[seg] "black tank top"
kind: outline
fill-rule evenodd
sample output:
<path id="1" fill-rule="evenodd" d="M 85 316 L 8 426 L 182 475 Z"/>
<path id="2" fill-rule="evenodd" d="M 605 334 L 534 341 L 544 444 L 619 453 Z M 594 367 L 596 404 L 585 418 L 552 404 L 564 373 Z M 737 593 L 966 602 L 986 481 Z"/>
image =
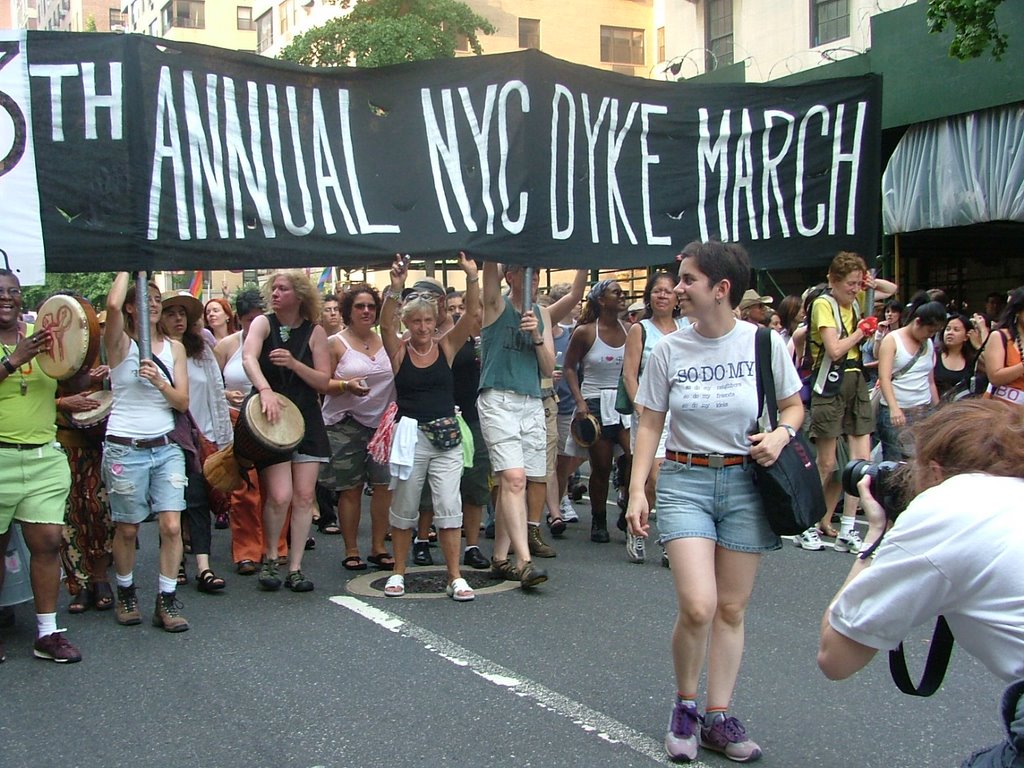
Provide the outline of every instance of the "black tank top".
<path id="1" fill-rule="evenodd" d="M 427 368 L 418 368 L 411 361 L 412 353 L 408 348 L 395 378 L 397 397 L 398 415 L 408 417 L 420 422 L 430 421 L 440 418 L 454 416 L 455 408 L 453 393 L 454 381 L 452 371 L 442 350 L 438 349 L 437 359 Z"/>
<path id="2" fill-rule="evenodd" d="M 330 448 L 322 417 L 318 393 L 294 372 L 286 368 L 274 365 L 268 357 L 273 349 L 286 348 L 295 359 L 313 368 L 313 355 L 309 344 L 314 326 L 306 319 L 298 328 L 291 328 L 286 341 L 281 336 L 281 324 L 274 313 L 267 314 L 270 325 L 270 332 L 264 342 L 258 359 L 261 371 L 273 391 L 291 399 L 302 414 L 305 424 L 305 435 L 295 452 L 311 456 L 330 457 Z"/>
<path id="3" fill-rule="evenodd" d="M 453 395 L 455 403 L 461 411 L 463 418 L 468 422 L 478 422 L 479 418 L 476 407 L 480 377 L 480 365 L 479 348 L 474 338 L 470 338 L 459 349 L 452 362 L 452 371 L 454 382 Z"/>

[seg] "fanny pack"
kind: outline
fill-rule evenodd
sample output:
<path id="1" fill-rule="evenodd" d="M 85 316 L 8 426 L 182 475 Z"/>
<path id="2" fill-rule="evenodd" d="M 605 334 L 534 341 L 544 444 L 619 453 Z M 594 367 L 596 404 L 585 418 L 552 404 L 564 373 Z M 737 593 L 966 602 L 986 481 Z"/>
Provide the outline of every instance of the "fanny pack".
<path id="1" fill-rule="evenodd" d="M 434 447 L 443 450 L 461 445 L 461 432 L 456 416 L 449 416 L 418 423 L 419 428 L 428 438 Z"/>

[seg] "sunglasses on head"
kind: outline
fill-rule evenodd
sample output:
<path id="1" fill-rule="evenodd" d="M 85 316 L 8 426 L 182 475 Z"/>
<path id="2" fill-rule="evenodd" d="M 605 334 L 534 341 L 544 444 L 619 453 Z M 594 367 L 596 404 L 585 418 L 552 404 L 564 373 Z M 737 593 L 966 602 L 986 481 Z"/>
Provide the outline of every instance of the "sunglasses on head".
<path id="1" fill-rule="evenodd" d="M 438 295 L 432 292 L 426 291 L 421 292 L 409 292 L 403 299 L 403 301 L 407 302 L 419 299 L 428 301 L 434 303 L 438 302 Z"/>

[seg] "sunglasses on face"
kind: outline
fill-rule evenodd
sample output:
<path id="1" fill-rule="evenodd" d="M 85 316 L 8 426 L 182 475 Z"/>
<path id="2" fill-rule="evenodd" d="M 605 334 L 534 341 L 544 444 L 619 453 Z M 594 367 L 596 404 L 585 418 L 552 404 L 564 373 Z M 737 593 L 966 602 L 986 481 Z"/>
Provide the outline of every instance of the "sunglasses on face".
<path id="1" fill-rule="evenodd" d="M 372 303 L 357 303 L 353 305 L 353 309 L 360 310 L 372 310 L 376 309 L 376 304 Z"/>

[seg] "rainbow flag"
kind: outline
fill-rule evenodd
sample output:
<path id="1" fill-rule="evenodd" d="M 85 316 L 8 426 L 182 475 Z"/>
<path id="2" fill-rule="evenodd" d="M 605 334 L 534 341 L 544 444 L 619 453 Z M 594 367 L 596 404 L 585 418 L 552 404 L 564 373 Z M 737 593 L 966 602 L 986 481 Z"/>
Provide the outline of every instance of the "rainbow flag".
<path id="1" fill-rule="evenodd" d="M 203 291 L 203 270 L 194 271 L 192 280 L 188 289 L 189 293 L 196 298 L 200 298 Z"/>
<path id="2" fill-rule="evenodd" d="M 318 280 L 317 288 L 322 291 L 327 283 L 333 279 L 333 267 L 325 267 Z"/>

